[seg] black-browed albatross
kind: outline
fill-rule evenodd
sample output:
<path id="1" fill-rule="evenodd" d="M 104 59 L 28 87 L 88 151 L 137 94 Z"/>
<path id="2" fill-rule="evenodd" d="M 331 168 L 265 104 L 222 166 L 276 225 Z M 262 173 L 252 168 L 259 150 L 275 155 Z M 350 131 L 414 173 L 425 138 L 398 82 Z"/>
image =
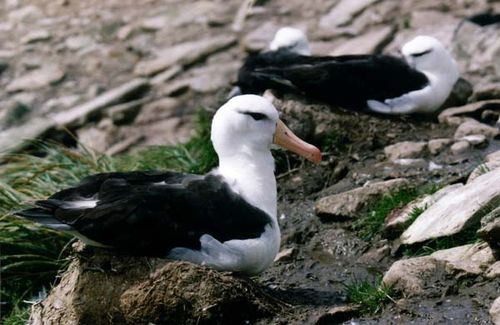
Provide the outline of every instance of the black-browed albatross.
<path id="1" fill-rule="evenodd" d="M 131 254 L 166 257 L 206 265 L 219 270 L 256 274 L 267 268 L 275 258 L 280 246 L 280 232 L 277 220 L 277 197 L 274 173 L 274 162 L 270 149 L 272 143 L 288 149 L 316 163 L 321 160 L 321 153 L 317 148 L 299 139 L 279 120 L 278 112 L 268 100 L 256 95 L 243 95 L 232 98 L 216 112 L 212 122 L 211 139 L 219 158 L 219 167 L 204 176 L 172 172 L 151 172 L 105 173 L 87 177 L 77 186 L 60 191 L 47 199 L 35 202 L 36 207 L 18 212 L 17 215 L 59 230 L 70 232 L 91 245 L 112 247 Z"/>
<path id="2" fill-rule="evenodd" d="M 402 46 L 403 58 L 390 55 L 348 55 L 332 57 L 328 56 L 305 56 L 286 50 L 270 51 L 248 57 L 238 73 L 237 85 L 243 93 L 261 94 L 268 89 L 301 94 L 332 105 L 357 110 L 367 109 L 376 112 L 386 114 L 434 113 L 446 100 L 459 76 L 458 65 L 441 43 L 434 38 L 427 36 L 419 36 Z"/>

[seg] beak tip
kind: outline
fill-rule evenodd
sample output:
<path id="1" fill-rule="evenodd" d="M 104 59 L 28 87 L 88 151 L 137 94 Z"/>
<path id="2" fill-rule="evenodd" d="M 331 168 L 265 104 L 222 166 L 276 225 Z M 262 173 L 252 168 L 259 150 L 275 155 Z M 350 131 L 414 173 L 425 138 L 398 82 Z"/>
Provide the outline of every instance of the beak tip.
<path id="1" fill-rule="evenodd" d="M 311 158 L 312 159 L 310 159 L 313 163 L 318 164 L 320 163 L 322 159 L 322 155 L 320 150 L 319 149 L 315 147 L 315 148 L 312 153 Z"/>

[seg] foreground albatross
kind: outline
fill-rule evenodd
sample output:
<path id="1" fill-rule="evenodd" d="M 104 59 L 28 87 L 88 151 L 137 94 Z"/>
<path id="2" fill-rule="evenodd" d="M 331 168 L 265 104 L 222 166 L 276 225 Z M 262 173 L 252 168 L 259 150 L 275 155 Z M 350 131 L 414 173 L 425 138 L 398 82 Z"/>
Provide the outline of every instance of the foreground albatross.
<path id="1" fill-rule="evenodd" d="M 237 85 L 243 93 L 261 94 L 268 89 L 296 93 L 337 106 L 357 110 L 368 109 L 375 112 L 387 114 L 433 113 L 445 102 L 459 76 L 459 72 L 456 62 L 440 42 L 434 38 L 427 36 L 419 36 L 402 46 L 403 58 L 389 55 L 377 55 L 312 56 L 300 55 L 287 50 L 270 51 L 249 57 L 239 71 Z"/>
<path id="2" fill-rule="evenodd" d="M 274 173 L 274 162 L 270 149 L 272 142 L 317 163 L 321 160 L 321 153 L 317 148 L 300 140 L 279 120 L 277 111 L 269 101 L 257 95 L 243 95 L 231 99 L 217 111 L 213 119 L 211 139 L 219 158 L 219 167 L 204 176 L 171 172 L 139 172 L 98 174 L 85 178 L 78 186 L 58 192 L 46 200 L 35 202 L 37 207 L 21 211 L 17 215 L 56 229 L 72 233 L 91 245 L 112 247 L 128 253 L 172 258 L 209 266 L 221 270 L 253 274 L 261 272 L 271 264 L 279 250 L 280 232 L 277 220 L 277 197 Z"/>

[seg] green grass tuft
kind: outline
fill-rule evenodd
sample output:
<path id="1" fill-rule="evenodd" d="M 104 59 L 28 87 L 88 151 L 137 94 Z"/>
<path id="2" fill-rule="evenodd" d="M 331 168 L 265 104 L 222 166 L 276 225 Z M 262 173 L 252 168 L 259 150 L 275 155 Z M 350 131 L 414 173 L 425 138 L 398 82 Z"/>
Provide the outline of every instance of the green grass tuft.
<path id="1" fill-rule="evenodd" d="M 386 216 L 394 209 L 403 207 L 414 200 L 420 195 L 416 188 L 405 188 L 390 193 L 384 196 L 358 218 L 353 222 L 352 226 L 355 231 L 357 231 L 358 235 L 365 240 L 370 240 L 379 234 L 385 221 Z"/>
<path id="2" fill-rule="evenodd" d="M 387 303 L 394 301 L 391 296 L 393 293 L 391 288 L 382 283 L 381 278 L 379 278 L 376 283 L 372 283 L 366 280 L 358 280 L 346 285 L 346 292 L 349 302 L 360 305 L 361 313 L 365 315 L 371 315 L 380 312 Z"/>
<path id="3" fill-rule="evenodd" d="M 19 307 L 17 306 L 12 310 L 10 314 L 3 319 L 3 324 L 6 325 L 24 325 L 28 323 L 29 318 L 31 309 L 30 305 L 24 305 L 26 306 Z"/>

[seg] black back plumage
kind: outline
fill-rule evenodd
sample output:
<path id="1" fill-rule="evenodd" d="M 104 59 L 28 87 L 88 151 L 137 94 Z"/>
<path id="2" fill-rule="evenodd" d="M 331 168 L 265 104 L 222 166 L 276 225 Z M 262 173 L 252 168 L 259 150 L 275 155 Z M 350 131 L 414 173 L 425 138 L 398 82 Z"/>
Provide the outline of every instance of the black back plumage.
<path id="1" fill-rule="evenodd" d="M 210 174 L 202 176 L 169 172 L 133 172 L 129 173 L 108 173 L 91 176 L 83 180 L 78 186 L 58 192 L 46 200 L 36 202 L 37 207 L 19 212 L 18 215 L 48 225 L 58 222 L 67 226 L 67 230 L 75 231 L 96 242 L 117 248 L 130 253 L 154 256 L 164 256 L 174 247 L 200 248 L 199 238 L 204 234 L 209 234 L 221 242 L 232 239 L 246 239 L 259 237 L 271 220 L 269 215 L 248 203 L 231 189 L 220 176 Z M 91 208 L 74 206 L 71 202 L 92 199 L 98 200 L 96 206 Z"/>
<path id="2" fill-rule="evenodd" d="M 244 64 L 239 70 L 237 83 L 243 93 L 260 94 L 267 89 L 300 94 L 322 101 L 335 106 L 340 106 L 351 109 L 362 109 L 366 107 L 367 100 L 383 100 L 400 96 L 411 91 L 423 88 L 428 82 L 427 77 L 422 73 L 412 68 L 402 59 L 388 55 L 349 55 L 332 57 L 328 56 L 303 56 L 284 50 L 263 53 L 248 57 Z"/>

